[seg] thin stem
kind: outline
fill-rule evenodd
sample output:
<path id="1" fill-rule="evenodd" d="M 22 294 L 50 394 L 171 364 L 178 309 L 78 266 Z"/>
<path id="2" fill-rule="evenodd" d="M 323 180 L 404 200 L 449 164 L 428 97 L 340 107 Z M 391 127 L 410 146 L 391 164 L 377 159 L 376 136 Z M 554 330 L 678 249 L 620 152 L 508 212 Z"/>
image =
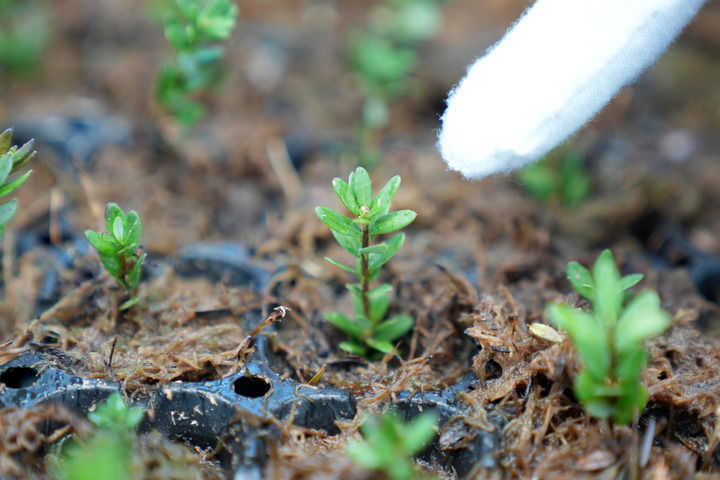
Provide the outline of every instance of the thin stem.
<path id="1" fill-rule="evenodd" d="M 364 316 L 370 321 L 372 321 L 370 314 L 370 306 L 368 293 L 369 291 L 369 265 L 368 254 L 361 254 L 361 263 L 362 283 L 361 296 Z M 369 225 L 365 224 L 362 227 L 362 248 L 365 248 L 369 246 Z"/>

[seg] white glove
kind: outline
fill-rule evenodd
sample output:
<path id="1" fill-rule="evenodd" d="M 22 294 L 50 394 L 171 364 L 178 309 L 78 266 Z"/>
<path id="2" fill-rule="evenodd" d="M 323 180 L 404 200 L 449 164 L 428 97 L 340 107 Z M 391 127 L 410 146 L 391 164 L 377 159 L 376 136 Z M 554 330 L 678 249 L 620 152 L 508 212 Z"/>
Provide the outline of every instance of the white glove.
<path id="1" fill-rule="evenodd" d="M 467 178 L 478 179 L 490 174 L 510 171 L 540 158 L 590 120 L 624 86 L 633 80 L 654 62 L 693 17 L 706 0 L 538 0 L 505 35 L 503 39 L 469 67 L 467 74 L 449 95 L 437 146 L 450 169 L 461 172 Z"/>

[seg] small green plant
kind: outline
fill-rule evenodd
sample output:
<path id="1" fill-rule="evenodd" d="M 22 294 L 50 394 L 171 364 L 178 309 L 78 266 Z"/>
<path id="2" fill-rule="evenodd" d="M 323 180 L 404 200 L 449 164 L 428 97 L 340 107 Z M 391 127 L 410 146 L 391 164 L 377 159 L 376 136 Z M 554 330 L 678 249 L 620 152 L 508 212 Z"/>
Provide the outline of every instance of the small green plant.
<path id="1" fill-rule="evenodd" d="M 9 180 L 9 176 L 16 172 L 37 156 L 37 152 L 32 149 L 34 141 L 32 139 L 19 148 L 16 146 L 12 145 L 12 129 L 6 129 L 0 136 L 0 198 L 4 197 L 10 194 L 27 180 L 32 171 L 28 171 L 15 179 Z M 6 225 L 16 212 L 18 207 L 18 201 L 14 199 L 0 203 L 0 237 L 2 237 Z"/>
<path id="2" fill-rule="evenodd" d="M 583 165 L 583 158 L 578 152 L 570 151 L 565 148 L 560 148 L 548 155 L 540 161 L 526 167 L 519 172 L 519 179 L 530 195 L 544 203 L 557 203 L 566 206 L 573 206 L 581 203 L 587 198 L 591 191 L 591 178 Z"/>
<path id="3" fill-rule="evenodd" d="M 631 299 L 628 290 L 642 279 L 642 274 L 633 274 L 621 277 L 610 250 L 604 250 L 598 258 L 592 272 L 576 262 L 569 263 L 567 269 L 568 280 L 579 294 L 591 302 L 593 309 L 591 313 L 575 309 L 565 304 L 554 303 L 547 306 L 547 315 L 554 324 L 567 332 L 584 364 L 584 368 L 574 382 L 574 392 L 590 415 L 599 418 L 612 418 L 615 423 L 626 424 L 633 420 L 634 414 L 641 412 L 647 403 L 648 393 L 641 381 L 648 356 L 642 342 L 664 332 L 670 324 L 670 315 L 661 308 L 658 294 L 653 291 L 645 291 Z"/>
<path id="4" fill-rule="evenodd" d="M 351 459 L 356 463 L 366 468 L 384 472 L 390 480 L 412 480 L 420 478 L 417 470 L 413 461 L 413 456 L 421 452 L 432 440 L 436 434 L 437 416 L 434 412 L 427 412 L 416 417 L 411 423 L 407 423 L 392 409 L 379 418 L 370 418 L 360 427 L 364 440 L 348 444 L 347 451 Z"/>
<path id="5" fill-rule="evenodd" d="M 107 233 L 98 233 L 89 229 L 84 233 L 91 245 L 96 249 L 105 268 L 130 295 L 135 291 L 139 282 L 142 264 L 146 257 L 147 253 L 137 254 L 140 248 L 141 224 L 136 211 L 131 211 L 126 215 L 116 203 L 110 203 L 106 206 L 105 219 Z M 140 299 L 135 296 L 123 303 L 120 308 L 127 309 Z"/>
<path id="6" fill-rule="evenodd" d="M 43 2 L 29 0 L 0 0 L 0 65 L 3 69 L 12 74 L 30 74 L 38 67 L 40 57 L 44 49 L 50 40 L 51 32 L 50 17 Z"/>
<path id="7" fill-rule="evenodd" d="M 340 348 L 353 354 L 367 355 L 369 348 L 385 353 L 393 350 L 392 341 L 407 333 L 413 326 L 413 319 L 408 314 L 399 314 L 384 321 L 390 302 L 391 285 L 383 284 L 372 289 L 369 284 L 376 279 L 381 267 L 392 258 L 404 242 L 404 234 L 400 233 L 383 242 L 371 245 L 374 236 L 398 231 L 414 221 L 416 214 L 413 210 L 390 211 L 391 202 L 402 180 L 396 174 L 373 198 L 371 181 L 367 171 L 359 166 L 349 177 L 348 183 L 337 177 L 333 181 L 333 188 L 339 199 L 356 218 L 352 220 L 341 213 L 325 207 L 316 207 L 317 216 L 330 228 L 336 242 L 357 259 L 355 267 L 349 267 L 331 259 L 325 258 L 331 263 L 357 276 L 360 283 L 346 285 L 353 297 L 356 315 L 353 320 L 340 313 L 325 314 L 326 319 L 349 336 L 349 341 L 340 343 Z"/>
<path id="8" fill-rule="evenodd" d="M 88 413 L 88 418 L 98 427 L 88 441 L 73 443 L 64 453 L 63 458 L 59 460 L 53 473 L 54 478 L 60 480 L 127 479 L 131 478 L 130 471 L 131 457 L 135 436 L 135 429 L 145 416 L 142 408 L 134 407 L 128 407 L 119 393 L 115 392 L 109 396 L 105 402 L 99 405 L 95 412 Z"/>
<path id="9" fill-rule="evenodd" d="M 364 97 L 364 104 L 357 137 L 361 164 L 372 165 L 376 163 L 378 155 L 377 150 L 378 132 L 390 123 L 389 103 L 410 90 L 410 74 L 416 67 L 419 55 L 418 50 L 421 44 L 431 38 L 439 29 L 441 17 L 440 0 L 386 0 L 385 2 L 371 9 L 368 16 L 368 27 L 361 32 L 352 33 L 348 41 L 348 64 Z"/>
<path id="10" fill-rule="evenodd" d="M 206 113 L 203 105 L 192 98 L 193 95 L 215 84 L 219 77 L 219 63 L 224 53 L 224 47 L 217 42 L 227 39 L 235 26 L 239 8 L 230 0 L 169 0 L 164 6 L 162 16 L 166 38 L 176 52 L 176 58 L 164 64 L 159 71 L 156 82 L 156 97 L 160 105 L 183 125 L 189 126 L 197 122 Z"/>

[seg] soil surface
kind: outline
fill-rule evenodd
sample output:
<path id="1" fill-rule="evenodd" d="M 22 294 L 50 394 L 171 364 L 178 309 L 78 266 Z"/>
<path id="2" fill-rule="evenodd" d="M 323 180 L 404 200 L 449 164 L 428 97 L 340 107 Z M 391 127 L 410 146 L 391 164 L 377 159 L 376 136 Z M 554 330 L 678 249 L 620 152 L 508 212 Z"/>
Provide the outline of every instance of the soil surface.
<path id="1" fill-rule="evenodd" d="M 217 91 L 202 98 L 209 115 L 194 128 L 184 133 L 152 101 L 155 68 L 171 54 L 160 27 L 149 20 L 141 1 L 68 0 L 48 3 L 54 35 L 35 74 L 19 77 L 2 72 L 0 126 L 14 126 L 18 142 L 34 136 L 39 154 L 29 181 L 15 192 L 21 208 L 4 233 L 0 323 L 0 366 L 26 352 L 41 353 L 51 365 L 79 377 L 120 383 L 128 401 L 142 403 L 167 384 L 221 381 L 244 367 L 266 337 L 274 369 L 284 380 L 350 392 L 358 413 L 330 432 L 292 424 L 292 416 L 274 421 L 278 433 L 266 441 L 265 479 L 382 478 L 351 463 L 343 449 L 367 414 L 387 405 L 464 386 L 430 450 L 418 462 L 442 478 L 717 478 L 720 474 L 720 139 L 720 4 L 711 1 L 659 62 L 620 95 L 570 142 L 593 179 L 590 197 L 572 208 L 533 200 L 517 176 L 501 176 L 470 183 L 447 169 L 433 146 L 445 95 L 472 60 L 499 37 L 526 6 L 524 1 L 455 0 L 443 5 L 443 28 L 423 49 L 410 91 L 392 106 L 392 123 L 381 133 L 381 162 L 369 170 L 376 186 L 398 173 L 403 181 L 392 207 L 417 210 L 417 220 L 406 229 L 406 243 L 379 277 L 395 287 L 391 313 L 410 313 L 417 326 L 398 343 L 396 354 L 373 361 L 347 356 L 338 347 L 344 335 L 323 319 L 324 311 L 352 312 L 352 301 L 343 286 L 353 279 L 323 258 L 350 260 L 313 212 L 318 205 L 342 209 L 330 186 L 333 176 L 345 178 L 357 163 L 350 151 L 363 101 L 343 58 L 345 37 L 366 22 L 368 1 L 242 1 L 238 25 L 227 45 L 224 80 Z M 588 417 L 572 394 L 572 381 L 581 365 L 568 340 L 555 344 L 530 333 L 529 323 L 546 323 L 544 305 L 556 299 L 587 307 L 564 278 L 570 260 L 589 265 L 603 248 L 611 248 L 623 273 L 644 273 L 639 289 L 656 289 L 673 322 L 669 331 L 648 343 L 651 358 L 645 378 L 651 400 L 635 426 L 618 426 Z M 83 416 L 63 406 L 24 408 L 0 405 L 0 478 L 48 478 L 42 452 L 63 434 L 90 428 Z M 138 294 L 142 300 L 127 312 L 118 308 L 125 298 L 84 238 L 84 229 L 102 230 L 104 205 L 111 201 L 139 213 L 148 260 Z M 152 431 L 138 437 L 143 445 L 132 469 L 138 478 L 221 478 L 224 474 L 215 452 L 168 439 Z M 478 442 L 493 446 L 478 455 Z"/>

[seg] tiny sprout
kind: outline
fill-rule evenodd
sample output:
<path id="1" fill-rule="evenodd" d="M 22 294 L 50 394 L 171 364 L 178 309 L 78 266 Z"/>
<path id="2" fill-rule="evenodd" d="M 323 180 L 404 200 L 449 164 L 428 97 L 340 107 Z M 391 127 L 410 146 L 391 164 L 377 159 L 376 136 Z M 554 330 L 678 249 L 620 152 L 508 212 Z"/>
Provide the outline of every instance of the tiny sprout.
<path id="1" fill-rule="evenodd" d="M 574 392 L 591 416 L 602 418 L 611 417 L 617 424 L 627 424 L 645 407 L 649 395 L 642 383 L 643 372 L 647 361 L 647 353 L 643 346 L 643 341 L 658 335 L 665 331 L 670 324 L 670 315 L 660 307 L 660 299 L 655 291 L 644 291 L 627 302 L 629 295 L 628 290 L 642 279 L 642 274 L 633 274 L 621 277 L 610 250 L 604 250 L 598 258 L 592 272 L 576 262 L 569 262 L 567 269 L 568 279 L 579 294 L 591 302 L 593 309 L 591 313 L 575 309 L 565 304 L 554 303 L 547 306 L 547 315 L 554 324 L 567 332 L 584 364 L 584 368 L 575 380 Z"/>
<path id="2" fill-rule="evenodd" d="M 382 266 L 393 257 L 404 242 L 404 234 L 400 233 L 383 242 L 370 246 L 370 241 L 377 235 L 398 231 L 414 221 L 416 214 L 412 209 L 389 212 L 392 200 L 402 180 L 396 174 L 373 198 L 371 181 L 368 172 L 360 166 L 349 175 L 348 183 L 337 177 L 333 181 L 333 187 L 340 201 L 357 217 L 353 220 L 329 208 L 317 206 L 316 214 L 331 230 L 334 237 L 342 247 L 357 259 L 355 267 L 349 267 L 326 257 L 327 261 L 357 276 L 361 283 L 346 285 L 353 297 L 356 314 L 355 320 L 339 313 L 329 313 L 324 316 L 327 320 L 348 335 L 349 341 L 340 343 L 340 348 L 350 353 L 361 355 L 368 355 L 368 347 L 387 354 L 393 350 L 393 341 L 407 333 L 413 326 L 413 319 L 408 314 L 398 314 L 384 321 L 390 302 L 391 285 L 383 284 L 371 290 L 370 282 L 376 279 Z"/>
<path id="3" fill-rule="evenodd" d="M 137 254 L 140 248 L 141 226 L 139 218 L 135 211 L 131 211 L 126 215 L 116 203 L 109 203 L 106 208 L 105 219 L 107 233 L 98 233 L 92 230 L 86 230 L 85 235 L 92 246 L 97 250 L 104 267 L 118 282 L 120 286 L 130 293 L 134 292 L 139 282 L 142 264 L 146 257 L 147 253 Z M 121 305 L 121 309 L 127 309 L 140 299 L 135 296 Z"/>
<path id="4" fill-rule="evenodd" d="M 349 444 L 346 451 L 354 462 L 366 468 L 384 472 L 390 480 L 412 480 L 420 478 L 412 457 L 421 452 L 432 440 L 436 435 L 437 415 L 433 412 L 427 412 L 417 417 L 410 423 L 406 423 L 394 410 L 390 410 L 379 418 L 371 417 L 360 428 L 363 435 L 363 440 Z"/>
<path id="5" fill-rule="evenodd" d="M 12 129 L 6 129 L 0 136 L 0 198 L 10 194 L 26 181 L 32 171 L 30 170 L 16 178 L 9 180 L 9 176 L 16 172 L 37 156 L 37 152 L 32 149 L 34 141 L 30 140 L 21 147 L 12 145 Z M 0 203 L 0 237 L 2 237 L 6 225 L 16 212 L 18 207 L 18 201 L 14 199 Z"/>

